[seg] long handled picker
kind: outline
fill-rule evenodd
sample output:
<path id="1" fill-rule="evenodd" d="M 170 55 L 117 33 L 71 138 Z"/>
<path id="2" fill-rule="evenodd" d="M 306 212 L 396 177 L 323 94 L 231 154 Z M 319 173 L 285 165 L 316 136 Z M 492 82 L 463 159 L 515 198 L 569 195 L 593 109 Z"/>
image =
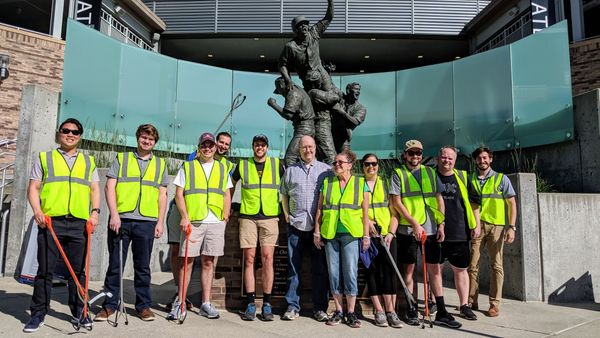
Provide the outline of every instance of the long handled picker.
<path id="1" fill-rule="evenodd" d="M 379 236 L 382 245 L 387 254 L 390 261 L 402 285 L 404 294 L 409 310 L 415 310 L 415 305 L 416 303 L 411 293 L 408 289 L 405 282 L 391 253 L 389 249 L 386 244 L 383 236 Z"/>
<path id="2" fill-rule="evenodd" d="M 185 249 L 184 262 L 183 269 L 182 290 L 181 289 L 182 296 L 180 300 L 180 314 L 178 320 L 179 324 L 183 324 L 187 316 L 187 311 L 185 303 L 186 296 L 188 283 L 187 282 L 188 253 L 188 249 L 189 245 L 191 230 L 191 224 L 187 224 L 185 231 L 185 236 L 186 240 Z"/>
<path id="3" fill-rule="evenodd" d="M 128 326 L 128 319 L 124 301 L 123 290 L 123 268 L 124 270 L 123 261 L 123 245 L 122 234 L 119 234 L 119 298 L 117 310 L 115 315 L 115 319 L 113 323 L 111 323 L 114 327 L 118 327 L 118 321 L 121 316 L 124 318 L 124 324 Z"/>
<path id="4" fill-rule="evenodd" d="M 431 329 L 433 326 L 433 322 L 429 308 L 429 295 L 427 279 L 426 257 L 425 250 L 425 243 L 427 239 L 427 236 L 424 230 L 421 235 L 421 247 L 422 259 L 423 273 L 424 277 L 423 280 L 424 294 L 424 298 L 425 311 L 424 311 L 421 323 L 421 328 L 424 329 L 425 327 L 425 318 L 428 317 Z"/>

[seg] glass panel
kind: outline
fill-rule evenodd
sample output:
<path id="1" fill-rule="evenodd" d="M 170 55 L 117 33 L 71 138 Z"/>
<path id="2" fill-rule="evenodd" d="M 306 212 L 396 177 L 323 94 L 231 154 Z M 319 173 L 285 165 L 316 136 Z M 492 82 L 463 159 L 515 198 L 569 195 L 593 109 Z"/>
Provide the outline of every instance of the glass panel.
<path id="1" fill-rule="evenodd" d="M 401 155 L 405 142 L 411 139 L 418 139 L 423 143 L 425 156 L 435 155 L 441 146 L 447 144 L 453 144 L 452 123 L 453 115 L 452 62 L 435 65 L 396 72 L 396 93 L 397 148 L 397 156 Z"/>
<path id="2" fill-rule="evenodd" d="M 274 80 L 280 75 L 276 74 L 269 74 L 233 71 L 233 93 L 241 93 L 247 97 L 245 103 L 233 113 L 232 126 L 233 135 L 231 156 L 248 157 L 253 155 L 251 144 L 253 136 L 260 133 L 265 134 L 269 139 L 269 155 L 275 157 L 283 157 L 287 146 L 286 137 L 286 127 L 287 121 L 279 116 L 274 110 L 267 105 L 267 101 L 269 97 L 275 98 L 280 106 L 284 106 L 284 98 L 280 95 L 273 93 L 274 88 Z M 290 128 L 288 133 L 292 132 Z"/>
<path id="3" fill-rule="evenodd" d="M 528 147 L 558 142 L 573 139 L 573 110 L 571 88 L 571 78 L 568 42 L 568 22 L 564 21 L 511 45 L 511 52 L 514 104 L 515 130 L 516 147 Z"/>
<path id="4" fill-rule="evenodd" d="M 145 123 L 151 123 L 158 129 L 161 136 L 156 148 L 163 150 L 173 150 L 173 130 L 170 126 L 173 122 L 177 83 L 177 60 L 138 48 L 122 44 L 121 57 L 121 74 L 119 83 L 118 106 L 116 129 L 126 135 L 127 146 L 136 146 L 137 142 L 135 135 L 138 126 Z"/>
<path id="5" fill-rule="evenodd" d="M 396 119 L 395 115 L 396 107 L 396 72 L 387 72 L 385 73 L 366 74 L 347 76 L 343 76 L 341 90 L 345 92 L 346 85 L 353 82 L 358 82 L 361 86 L 361 94 L 359 101 L 367 110 L 367 114 L 364 122 L 353 131 L 351 144 L 352 150 L 356 152 L 359 158 L 365 154 L 372 152 L 381 158 L 389 158 L 395 156 L 396 146 Z"/>
<path id="6" fill-rule="evenodd" d="M 119 137 L 114 133 L 115 127 L 115 119 L 119 94 L 119 80 L 121 57 L 121 44 L 115 40 L 70 19 L 67 25 L 67 32 L 61 101 L 60 121 L 71 117 L 79 119 L 84 126 L 86 139 L 96 140 L 108 143 L 117 143 Z"/>
<path id="7" fill-rule="evenodd" d="M 511 149 L 514 145 L 514 131 L 512 121 L 513 111 L 510 60 L 510 51 L 508 45 L 453 62 L 454 68 L 454 115 L 457 146 L 467 154 L 479 146 L 484 144 L 495 150 Z"/>
<path id="8" fill-rule="evenodd" d="M 175 151 L 179 153 L 187 153 L 196 149 L 199 136 L 204 132 L 210 132 L 214 133 L 229 111 L 232 98 L 232 70 L 184 61 L 178 61 L 176 117 L 173 127 L 175 131 Z M 225 122 L 221 130 L 229 131 L 229 124 Z"/>

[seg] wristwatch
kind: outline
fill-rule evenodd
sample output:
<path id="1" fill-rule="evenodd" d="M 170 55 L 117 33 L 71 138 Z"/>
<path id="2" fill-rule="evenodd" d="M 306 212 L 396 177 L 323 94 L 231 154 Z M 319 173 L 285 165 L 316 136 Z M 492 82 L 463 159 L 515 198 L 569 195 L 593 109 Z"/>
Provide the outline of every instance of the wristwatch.
<path id="1" fill-rule="evenodd" d="M 509 225 L 509 228 L 513 230 L 514 231 L 516 231 L 516 226 L 514 225 Z"/>
<path id="2" fill-rule="evenodd" d="M 95 212 L 94 211 L 98 213 L 99 215 L 101 210 L 99 209 L 101 208 L 93 208 L 92 210 L 91 208 L 91 212 Z"/>

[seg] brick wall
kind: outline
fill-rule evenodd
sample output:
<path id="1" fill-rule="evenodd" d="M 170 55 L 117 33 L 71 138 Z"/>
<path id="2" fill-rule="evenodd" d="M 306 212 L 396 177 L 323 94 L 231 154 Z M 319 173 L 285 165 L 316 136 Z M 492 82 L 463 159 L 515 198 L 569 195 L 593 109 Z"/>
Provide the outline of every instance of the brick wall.
<path id="1" fill-rule="evenodd" d="M 64 49 L 65 43 L 61 40 L 37 33 L 21 30 L 0 24 L 0 54 L 10 55 L 10 61 L 9 67 L 10 75 L 0 86 L 0 139 L 11 139 L 17 137 L 22 87 L 27 84 L 39 84 L 60 92 L 63 73 Z"/>
<path id="2" fill-rule="evenodd" d="M 600 38 L 596 38 L 575 43 L 573 43 L 570 47 L 573 97 L 574 96 L 581 94 L 600 87 Z"/>

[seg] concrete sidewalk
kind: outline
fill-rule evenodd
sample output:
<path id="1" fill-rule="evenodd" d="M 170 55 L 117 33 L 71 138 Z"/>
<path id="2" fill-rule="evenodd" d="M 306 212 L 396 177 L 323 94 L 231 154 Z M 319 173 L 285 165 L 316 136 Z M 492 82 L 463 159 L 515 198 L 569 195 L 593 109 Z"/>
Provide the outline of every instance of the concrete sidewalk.
<path id="1" fill-rule="evenodd" d="M 160 309 L 173 293 L 170 273 L 158 273 L 153 275 L 153 293 L 157 304 L 154 309 L 157 316 L 155 322 L 143 322 L 136 316 L 130 301 L 134 299 L 132 281 L 126 281 L 126 299 L 129 303 L 129 326 L 122 322 L 115 328 L 106 323 L 95 323 L 92 331 L 80 330 L 78 334 L 93 337 L 109 336 L 122 337 L 195 337 L 199 336 L 220 337 L 331 337 L 339 336 L 350 337 L 379 337 L 403 335 L 418 337 L 458 337 L 471 336 L 494 337 L 542 337 L 549 336 L 572 337 L 598 337 L 600 333 L 600 304 L 594 303 L 551 305 L 543 303 L 526 303 L 506 299 L 501 306 L 501 315 L 497 318 L 489 318 L 477 311 L 478 321 L 467 321 L 456 316 L 463 324 L 462 329 L 456 330 L 439 327 L 421 329 L 405 325 L 403 329 L 381 328 L 374 326 L 371 315 L 367 313 L 361 329 L 352 329 L 344 325 L 330 327 L 306 317 L 301 317 L 291 322 L 282 321 L 278 319 L 272 322 L 245 322 L 235 313 L 221 310 L 221 318 L 217 320 L 210 320 L 190 312 L 183 326 L 165 320 L 166 313 Z M 53 295 L 52 308 L 45 320 L 45 324 L 38 332 L 31 334 L 22 333 L 22 328 L 29 318 L 28 309 L 32 290 L 31 286 L 20 284 L 11 278 L 0 278 L 0 336 L 6 337 L 27 336 L 48 337 L 65 336 L 76 333 L 68 321 L 70 317 L 66 301 L 66 287 L 56 287 Z M 455 289 L 446 289 L 447 310 L 456 315 L 457 297 Z M 98 291 L 102 286 L 100 282 L 93 282 L 90 286 L 91 290 Z M 480 302 L 485 304 L 486 295 L 482 295 Z M 199 297 L 193 290 L 198 287 L 192 286 L 192 295 Z M 95 312 L 98 308 L 96 303 L 91 311 Z"/>

